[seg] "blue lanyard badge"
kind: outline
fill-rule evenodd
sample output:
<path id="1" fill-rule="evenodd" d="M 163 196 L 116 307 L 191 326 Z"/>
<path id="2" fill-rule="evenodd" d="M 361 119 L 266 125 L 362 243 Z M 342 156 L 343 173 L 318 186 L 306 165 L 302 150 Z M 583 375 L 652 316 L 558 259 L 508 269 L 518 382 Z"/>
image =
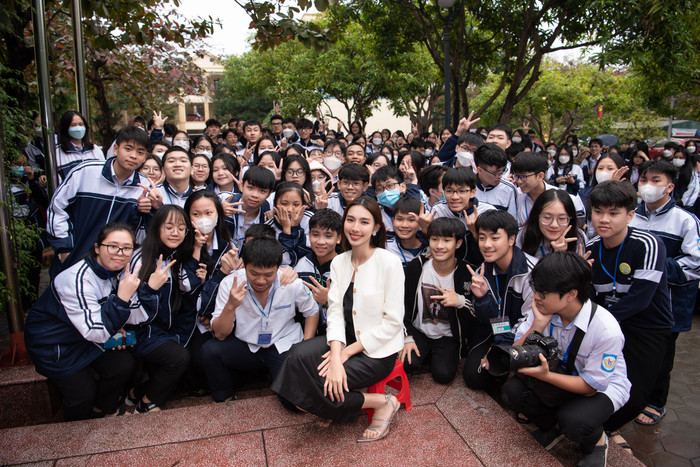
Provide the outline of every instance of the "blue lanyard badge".
<path id="1" fill-rule="evenodd" d="M 599 245 L 599 260 L 601 267 L 606 275 L 613 280 L 613 287 L 612 291 L 614 297 L 616 293 L 616 277 L 618 269 L 619 260 L 620 254 L 625 242 L 626 238 L 625 238 L 618 248 L 618 250 L 615 262 L 614 270 L 614 274 L 610 274 L 608 270 L 605 267 L 602 260 L 602 239 Z"/>
<path id="2" fill-rule="evenodd" d="M 496 296 L 497 301 L 499 310 L 499 316 L 495 318 L 490 319 L 492 330 L 494 335 L 502 334 L 511 332 L 511 328 L 510 324 L 509 319 L 505 317 L 505 313 L 502 308 L 502 300 L 500 294 L 500 287 L 497 274 L 495 277 L 495 282 L 497 291 Z"/>
<path id="3" fill-rule="evenodd" d="M 258 335 L 258 339 L 257 344 L 263 346 L 268 346 L 271 344 L 272 330 L 270 323 L 270 318 L 274 297 L 276 289 L 274 284 L 264 308 L 260 305 L 251 288 L 247 285 L 249 298 L 263 318 L 261 321 L 261 330 Z M 264 312 L 266 307 L 268 310 L 267 314 Z"/>

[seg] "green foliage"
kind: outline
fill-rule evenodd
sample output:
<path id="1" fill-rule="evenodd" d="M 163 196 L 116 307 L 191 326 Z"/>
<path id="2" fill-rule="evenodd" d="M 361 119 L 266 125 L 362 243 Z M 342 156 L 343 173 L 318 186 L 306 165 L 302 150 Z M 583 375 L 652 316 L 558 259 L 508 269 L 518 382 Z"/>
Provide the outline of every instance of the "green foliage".
<path id="1" fill-rule="evenodd" d="M 32 122 L 20 109 L 16 98 L 8 94 L 5 87 L 0 87 L 0 113 L 2 117 L 0 124 L 0 153 L 5 161 L 2 169 L 5 173 L 5 180 L 9 180 L 9 171 L 10 163 L 21 157 L 21 148 L 25 147 L 28 141 L 25 131 L 32 131 Z M 15 263 L 21 291 L 25 293 L 29 291 L 29 271 L 38 264 L 31 254 L 39 237 L 39 233 L 35 227 L 24 222 L 22 218 L 9 215 L 10 223 L 8 232 L 15 254 Z M 7 304 L 5 298 L 16 299 L 12 294 L 7 283 L 7 277 L 0 271 L 0 298 L 0 311 L 4 312 Z M 17 85 L 12 79 L 21 79 L 20 75 L 9 70 L 0 63 L 0 75 L 7 77 L 5 81 L 9 89 Z M 11 194 L 9 185 L 1 188 L 6 190 L 8 205 L 0 207 L 13 213 L 14 196 Z"/>

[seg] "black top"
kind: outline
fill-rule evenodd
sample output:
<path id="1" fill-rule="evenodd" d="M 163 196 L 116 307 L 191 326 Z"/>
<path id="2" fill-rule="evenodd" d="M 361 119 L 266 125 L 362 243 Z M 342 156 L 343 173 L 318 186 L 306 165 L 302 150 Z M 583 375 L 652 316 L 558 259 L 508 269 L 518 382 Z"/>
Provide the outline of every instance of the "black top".
<path id="1" fill-rule="evenodd" d="M 354 305 L 353 296 L 354 282 L 350 282 L 350 283 L 344 295 L 343 300 L 343 304 L 345 323 L 346 341 L 346 345 L 350 345 L 357 341 L 356 340 L 355 331 L 353 321 L 353 303 Z"/>

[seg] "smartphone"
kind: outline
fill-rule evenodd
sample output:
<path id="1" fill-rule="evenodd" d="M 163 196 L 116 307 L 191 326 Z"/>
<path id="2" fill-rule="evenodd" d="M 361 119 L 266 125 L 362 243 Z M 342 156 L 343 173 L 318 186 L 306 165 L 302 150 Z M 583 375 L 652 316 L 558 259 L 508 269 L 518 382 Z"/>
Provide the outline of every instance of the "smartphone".
<path id="1" fill-rule="evenodd" d="M 136 342 L 135 331 L 127 331 L 125 337 L 120 333 L 112 337 L 102 345 L 104 349 L 111 349 L 116 348 L 123 345 L 130 346 L 134 346 Z"/>

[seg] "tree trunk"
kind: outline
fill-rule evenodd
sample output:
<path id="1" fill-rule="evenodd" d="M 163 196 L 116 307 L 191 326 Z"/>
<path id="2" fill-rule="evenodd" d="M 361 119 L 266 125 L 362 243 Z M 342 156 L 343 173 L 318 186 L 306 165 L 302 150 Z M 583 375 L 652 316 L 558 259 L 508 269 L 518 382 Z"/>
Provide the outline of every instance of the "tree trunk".
<path id="1" fill-rule="evenodd" d="M 109 102 L 106 95 L 105 84 L 99 70 L 104 66 L 102 62 L 97 61 L 93 63 L 92 72 L 89 76 L 89 80 L 95 89 L 95 97 L 102 117 L 95 119 L 97 123 L 100 135 L 102 138 L 102 148 L 108 148 L 112 143 L 116 136 L 113 126 Z"/>

